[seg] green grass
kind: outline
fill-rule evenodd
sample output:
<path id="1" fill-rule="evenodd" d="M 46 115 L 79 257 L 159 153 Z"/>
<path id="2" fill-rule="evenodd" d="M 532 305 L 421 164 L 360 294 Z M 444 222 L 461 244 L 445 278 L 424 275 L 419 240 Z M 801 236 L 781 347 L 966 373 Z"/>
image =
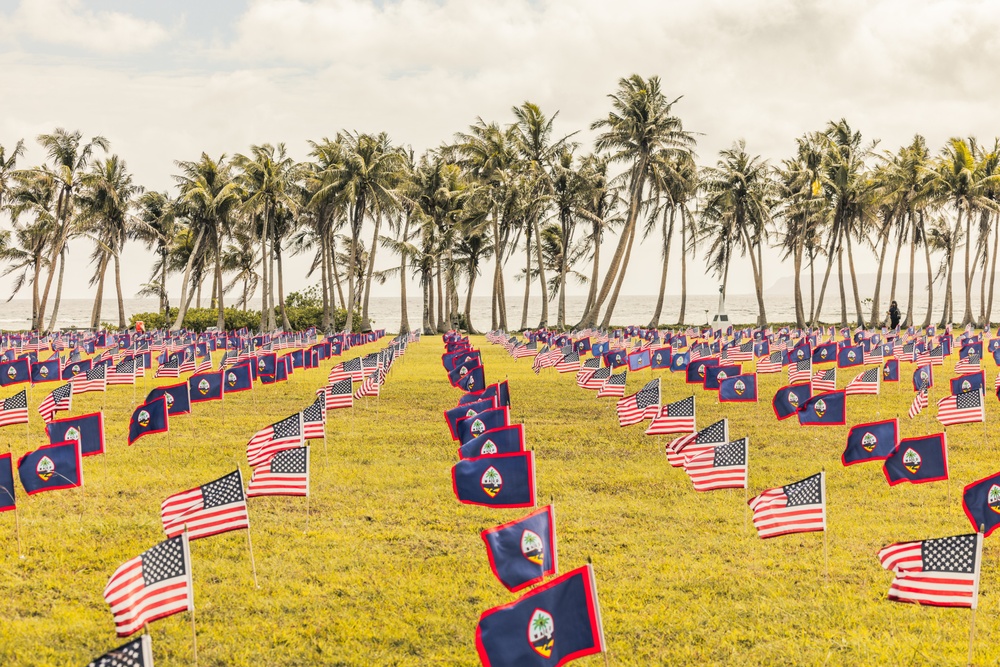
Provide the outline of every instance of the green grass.
<path id="1" fill-rule="evenodd" d="M 554 499 L 561 571 L 593 561 L 612 665 L 704 664 L 735 665 L 792 664 L 965 664 L 970 611 L 924 608 L 884 600 L 892 575 L 882 570 L 874 554 L 887 543 L 957 534 L 971 530 L 961 508 L 962 485 L 999 470 L 1000 411 L 990 397 L 986 441 L 981 424 L 948 429 L 950 481 L 889 488 L 877 463 L 842 467 L 839 461 L 848 427 L 808 428 L 774 420 L 768 400 L 786 376 L 760 376 L 761 404 L 718 405 L 713 394 L 696 389 L 699 426 L 728 415 L 731 437 L 750 436 L 750 494 L 827 470 L 830 580 L 824 577 L 822 533 L 759 540 L 746 522 L 743 490 L 695 493 L 683 471 L 668 466 L 662 449 L 670 437 L 644 437 L 641 426 L 619 429 L 611 399 L 599 399 L 550 369 L 535 377 L 529 360 L 514 361 L 478 336 L 489 381 L 510 379 L 514 419 L 525 424 L 527 443 L 535 450 L 539 503 Z M 315 440 L 308 528 L 305 498 L 250 499 L 250 518 L 260 589 L 253 588 L 245 530 L 195 541 L 192 545 L 199 665 L 477 665 L 473 631 L 482 610 L 516 599 L 491 575 L 479 531 L 527 513 L 462 505 L 452 496 L 450 472 L 457 454 L 441 412 L 461 395 L 449 386 L 440 363 L 441 339 L 427 336 L 394 367 L 380 398 L 329 414 L 327 445 Z M 164 497 L 229 473 L 238 463 L 248 477 L 244 445 L 254 431 L 307 405 L 331 364 L 319 371 L 298 371 L 284 384 L 231 396 L 225 402 L 225 423 L 218 403 L 196 405 L 191 416 L 174 418 L 170 435 L 149 436 L 127 448 L 125 434 L 132 403 L 132 388 L 111 388 L 105 408 L 108 455 L 85 459 L 86 487 L 18 498 L 26 559 L 17 557 L 13 513 L 0 514 L 0 665 L 81 665 L 119 643 L 101 591 L 117 566 L 163 538 L 158 509 Z M 1000 658 L 1000 589 L 996 572 L 1000 545 L 987 538 L 977 623 L 976 664 L 996 664 Z M 905 417 L 913 391 L 884 384 L 882 397 L 849 397 L 848 423 L 900 415 L 902 437 L 938 432 L 933 405 L 913 422 Z M 180 614 L 151 624 L 157 666 L 191 665 L 190 615 Z M 35 408 L 43 393 L 34 389 L 29 446 L 20 426 L 0 429 L 16 456 L 45 442 Z M 658 372 L 669 401 L 691 394 L 681 375 Z M 100 409 L 101 394 L 74 396 L 74 415 Z M 627 392 L 634 392 L 653 375 L 647 370 L 630 376 Z M 946 373 L 938 371 L 932 402 L 947 392 Z M 573 664 L 602 666 L 600 655 Z"/>

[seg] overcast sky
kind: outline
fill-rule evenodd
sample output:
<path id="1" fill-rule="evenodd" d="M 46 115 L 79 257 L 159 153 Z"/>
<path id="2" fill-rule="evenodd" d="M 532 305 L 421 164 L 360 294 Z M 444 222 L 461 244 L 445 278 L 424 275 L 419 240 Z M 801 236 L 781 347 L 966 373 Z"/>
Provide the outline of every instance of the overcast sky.
<path id="1" fill-rule="evenodd" d="M 919 131 L 936 151 L 950 135 L 973 135 L 988 141 L 998 134 L 1000 99 L 995 63 L 1000 62 L 1000 15 L 995 2 L 895 0 L 881 2 L 781 0 L 618 1 L 598 0 L 315 0 L 0 0 L 0 144 L 9 147 L 22 137 L 28 142 L 27 165 L 44 159 L 33 137 L 58 127 L 106 136 L 141 184 L 150 189 L 171 188 L 174 161 L 245 152 L 251 144 L 284 141 L 295 158 L 305 159 L 307 140 L 331 136 L 341 129 L 388 132 L 395 142 L 412 145 L 418 152 L 446 141 L 477 118 L 509 122 L 511 107 L 529 99 L 551 114 L 558 111 L 557 135 L 577 131 L 586 148 L 589 123 L 605 114 L 618 79 L 633 73 L 661 76 L 667 95 L 684 97 L 674 108 L 689 130 L 699 132 L 699 163 L 714 163 L 717 151 L 744 137 L 750 150 L 776 162 L 792 153 L 795 137 L 843 116 L 868 139 L 881 138 L 881 148 L 895 149 Z M 623 293 L 648 294 L 656 290 L 642 264 L 659 264 L 659 250 L 648 244 L 636 251 Z M 124 257 L 124 285 L 129 298 L 148 277 L 148 257 L 135 246 Z M 749 262 L 737 259 L 731 271 L 731 292 L 751 292 Z M 693 265 L 691 292 L 713 293 L 717 280 L 705 276 L 699 261 Z M 87 243 L 71 245 L 71 268 L 89 274 Z M 286 291 L 308 285 L 303 270 L 287 262 Z M 792 271 L 771 260 L 766 262 L 765 285 Z M 91 294 L 84 281 L 69 280 L 65 296 L 81 298 Z M 398 286 L 376 287 L 376 294 L 395 295 Z M 489 294 L 489 280 L 482 280 L 476 293 Z M 670 288 L 679 284 L 672 270 Z"/>

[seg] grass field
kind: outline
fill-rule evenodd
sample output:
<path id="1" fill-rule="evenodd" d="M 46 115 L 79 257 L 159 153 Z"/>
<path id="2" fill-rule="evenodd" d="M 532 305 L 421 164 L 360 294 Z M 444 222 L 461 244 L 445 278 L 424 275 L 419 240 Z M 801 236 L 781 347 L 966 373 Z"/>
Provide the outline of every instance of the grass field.
<path id="1" fill-rule="evenodd" d="M 731 438 L 750 437 L 750 494 L 827 470 L 829 579 L 824 578 L 822 533 L 759 540 L 746 522 L 743 490 L 695 493 L 682 470 L 669 467 L 662 450 L 669 437 L 646 437 L 641 426 L 619 429 L 612 399 L 599 400 L 550 368 L 535 377 L 529 360 L 516 361 L 478 336 L 488 380 L 510 379 L 513 420 L 524 423 L 528 445 L 535 450 L 539 504 L 554 500 L 561 572 L 593 560 L 612 665 L 705 664 L 958 665 L 966 660 L 970 611 L 897 604 L 883 599 L 893 576 L 881 569 L 874 554 L 887 543 L 970 532 L 960 504 L 962 485 L 1000 470 L 1000 411 L 989 393 L 987 435 L 980 423 L 948 429 L 950 481 L 889 488 L 876 462 L 843 468 L 839 460 L 848 427 L 806 428 L 773 419 L 769 400 L 786 375 L 761 375 L 761 404 L 717 404 L 714 394 L 695 389 L 699 427 L 728 415 Z M 312 492 L 307 519 L 305 498 L 250 499 L 250 522 L 260 588 L 254 589 L 244 530 L 191 543 L 199 659 L 201 665 L 475 665 L 474 628 L 482 610 L 514 599 L 490 573 L 479 531 L 528 512 L 463 506 L 452 496 L 450 470 L 457 457 L 442 414 L 461 394 L 449 386 L 440 363 L 441 339 L 428 336 L 395 365 L 378 401 L 369 398 L 329 415 L 327 444 L 313 440 Z M 0 514 L 0 665 L 81 665 L 120 643 L 101 592 L 116 567 L 163 538 L 158 506 L 166 496 L 217 478 L 240 465 L 248 478 L 244 445 L 254 431 L 307 405 L 326 376 L 330 361 L 321 370 L 297 371 L 288 383 L 228 397 L 224 417 L 219 403 L 195 405 L 193 415 L 172 419 L 170 435 L 147 436 L 130 448 L 124 443 L 133 390 L 121 387 L 74 397 L 74 415 L 105 408 L 108 454 L 85 459 L 85 488 L 18 497 L 25 560 L 17 557 L 13 513 Z M 908 421 L 910 386 L 883 385 L 883 395 L 848 398 L 848 424 L 900 415 L 902 437 L 939 432 L 933 402 L 947 391 L 950 358 L 923 416 Z M 1000 661 L 998 542 L 987 538 L 977 624 L 976 665 Z M 157 666 L 191 665 L 191 615 L 181 614 L 151 624 Z M 0 428 L 0 438 L 17 456 L 46 442 L 36 407 L 44 392 L 37 386 L 31 398 L 30 443 L 21 427 Z M 668 401 L 691 394 L 682 374 L 658 372 Z M 647 370 L 630 376 L 626 393 L 635 392 L 653 375 Z M 602 666 L 604 657 L 593 656 L 573 664 Z M 837 378 L 840 388 L 854 375 L 849 370 Z"/>

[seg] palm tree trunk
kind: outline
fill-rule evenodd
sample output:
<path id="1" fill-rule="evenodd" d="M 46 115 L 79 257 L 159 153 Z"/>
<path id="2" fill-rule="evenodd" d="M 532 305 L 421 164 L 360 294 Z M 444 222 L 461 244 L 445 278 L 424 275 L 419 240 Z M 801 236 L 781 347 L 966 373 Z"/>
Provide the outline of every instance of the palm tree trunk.
<path id="1" fill-rule="evenodd" d="M 591 238 L 591 243 L 593 250 L 593 263 L 588 295 L 584 310 L 584 314 L 590 311 L 596 299 L 598 287 L 599 274 L 601 222 L 592 222 L 593 228 Z"/>
<path id="2" fill-rule="evenodd" d="M 121 284 L 120 259 L 119 255 L 116 251 L 113 257 L 114 261 L 115 277 L 115 283 L 117 295 L 119 322 L 119 328 L 123 330 L 126 328 L 125 310 L 123 300 L 123 294 Z"/>
<path id="3" fill-rule="evenodd" d="M 502 330 L 507 331 L 508 328 L 506 293 L 506 286 L 503 274 L 502 267 L 499 274 L 498 293 L 498 305 L 499 325 Z"/>
<path id="4" fill-rule="evenodd" d="M 168 315 L 169 307 L 169 301 L 167 293 L 167 285 L 166 281 L 167 277 L 167 265 L 168 249 L 166 244 L 161 244 L 161 251 L 161 310 L 165 317 Z"/>
<path id="5" fill-rule="evenodd" d="M 401 296 L 400 304 L 401 312 L 401 317 L 399 333 L 405 333 L 410 331 L 408 320 L 407 295 L 406 288 L 406 278 L 407 252 L 404 247 L 401 252 L 400 269 L 400 290 Z M 404 228 L 402 238 L 405 244 L 409 236 L 409 228 L 412 214 L 408 211 L 405 217 Z"/>
<path id="6" fill-rule="evenodd" d="M 471 266 L 469 272 L 469 283 L 467 296 L 465 302 L 464 312 L 468 334 L 472 335 L 478 333 L 475 329 L 471 321 L 471 304 L 477 268 L 475 266 Z"/>
<path id="7" fill-rule="evenodd" d="M 864 322 L 855 266 L 853 261 L 852 246 L 849 232 L 846 236 L 846 241 L 848 256 L 849 271 L 851 279 L 857 317 L 856 321 L 858 326 L 863 326 Z"/>
<path id="8" fill-rule="evenodd" d="M 840 324 L 842 327 L 847 325 L 846 304 L 846 296 L 843 272 L 843 264 L 842 259 L 843 253 L 843 249 L 841 246 L 837 251 L 838 278 L 841 309 L 841 319 Z"/>
<path id="9" fill-rule="evenodd" d="M 890 302 L 896 300 L 896 291 L 898 275 L 899 260 L 901 253 L 902 244 L 901 241 L 905 234 L 906 233 L 900 233 L 900 240 L 897 244 L 894 256 L 894 260 L 891 285 L 890 286 L 890 294 L 889 298 Z"/>
<path id="10" fill-rule="evenodd" d="M 369 304 L 373 271 L 378 243 L 381 218 L 381 214 L 375 215 L 375 223 L 373 235 L 373 239 L 369 254 L 364 290 L 361 331 L 367 332 L 371 330 L 369 319 Z"/>
<path id="11" fill-rule="evenodd" d="M 224 285 L 221 258 L 221 248 L 219 248 L 220 252 L 216 252 L 215 271 L 214 281 L 216 285 L 218 314 L 217 317 L 217 328 L 221 331 L 226 331 L 224 297 Z"/>
<path id="12" fill-rule="evenodd" d="M 957 245 L 958 236 L 961 230 L 962 208 L 958 209 L 958 219 L 955 227 L 951 234 L 951 248 L 948 255 L 947 262 L 944 309 L 942 320 L 940 326 L 943 328 L 954 319 L 952 315 L 953 304 L 952 287 L 955 249 Z"/>
<path id="13" fill-rule="evenodd" d="M 191 253 L 188 259 L 182 284 L 182 291 L 180 297 L 178 314 L 170 330 L 176 330 L 180 329 L 190 302 L 189 294 L 191 274 L 194 262 L 200 248 L 204 233 L 204 229 L 200 229 Z"/>
<path id="14" fill-rule="evenodd" d="M 629 237 L 624 256 L 623 257 L 615 286 L 607 307 L 601 326 L 606 329 L 610 324 L 611 320 L 630 260 L 630 255 L 636 232 L 637 225 L 633 225 Z"/>
<path id="15" fill-rule="evenodd" d="M 436 328 L 439 333 L 444 333 L 446 330 L 444 320 L 444 313 L 447 305 L 445 302 L 445 294 L 443 289 L 442 272 L 442 267 L 441 256 L 436 257 L 436 271 L 435 275 L 437 294 L 437 317 Z"/>
<path id="16" fill-rule="evenodd" d="M 793 288 L 795 305 L 796 321 L 797 328 L 804 328 L 806 320 L 805 318 L 801 279 L 800 275 L 802 266 L 803 252 L 803 244 L 802 237 L 798 236 L 795 241 L 793 252 Z"/>
<path id="17" fill-rule="evenodd" d="M 32 283 L 32 331 L 38 331 L 41 327 L 41 317 L 39 307 L 40 302 L 39 293 L 39 284 L 41 275 L 42 257 L 41 250 L 34 253 L 34 277 Z"/>
<path id="18" fill-rule="evenodd" d="M 525 286 L 521 317 L 521 321 L 519 329 L 523 331 L 527 328 L 527 322 L 531 280 L 531 233 L 525 233 L 526 252 L 525 255 L 526 259 L 525 278 Z"/>
<path id="19" fill-rule="evenodd" d="M 615 279 L 626 253 L 626 249 L 630 249 L 643 197 L 643 192 L 648 164 L 648 157 L 644 155 L 635 166 L 630 177 L 630 196 L 629 211 L 626 223 L 599 291 L 591 307 L 584 315 L 577 328 L 590 327 L 596 324 L 599 312 L 610 292 Z M 612 306 L 604 318 L 608 320 L 613 308 Z"/>
<path id="20" fill-rule="evenodd" d="M 102 304 L 104 287 L 104 283 L 107 265 L 107 254 L 103 253 L 101 259 L 98 276 L 97 292 L 92 312 L 90 328 L 95 329 L 99 327 L 102 308 Z"/>
<path id="21" fill-rule="evenodd" d="M 885 223 L 886 228 L 884 232 L 881 236 L 881 247 L 872 301 L 872 308 L 870 322 L 870 327 L 875 327 L 880 315 L 880 296 L 881 282 L 885 258 L 887 251 L 889 235 L 889 219 Z M 896 276 L 894 266 L 893 285 L 891 292 L 894 296 Z M 896 258 L 898 267 L 899 248 L 899 244 L 897 244 Z M 890 296 L 890 301 L 894 297 Z"/>
<path id="22" fill-rule="evenodd" d="M 1000 238 L 1000 221 L 995 220 L 993 226 L 994 238 L 991 263 L 990 266 L 989 289 L 984 325 L 992 324 L 991 316 L 993 301 L 997 259 L 998 241 Z"/>
<path id="23" fill-rule="evenodd" d="M 56 263 L 62 253 L 68 226 L 68 199 L 70 195 L 65 188 L 61 188 L 58 197 L 56 205 L 56 219 L 60 222 L 58 232 L 49 257 L 48 266 L 49 267 L 45 285 L 39 305 L 38 325 L 40 329 L 44 321 L 45 312 L 52 283 L 56 270 Z"/>
<path id="24" fill-rule="evenodd" d="M 276 238 L 277 234 L 276 229 L 273 225 L 270 242 L 271 246 L 271 251 L 268 257 L 269 268 L 268 268 L 270 280 L 269 279 L 268 302 L 268 318 L 271 331 L 277 329 L 275 294 L 275 263 L 274 250 L 276 243 Z"/>
<path id="25" fill-rule="evenodd" d="M 56 291 L 52 315 L 49 324 L 48 331 L 53 331 L 55 327 L 57 320 L 61 302 L 61 294 L 64 281 L 65 265 L 66 253 L 60 253 L 59 274 Z"/>
<path id="26" fill-rule="evenodd" d="M 337 260 L 336 249 L 334 239 L 331 238 L 328 244 L 330 255 L 329 254 L 331 274 L 337 290 L 336 294 L 342 307 L 346 307 L 347 301 L 344 296 L 342 282 L 340 276 L 340 270 L 337 264 Z M 335 302 L 332 307 L 336 308 Z"/>
<path id="27" fill-rule="evenodd" d="M 276 258 L 278 282 L 278 302 L 280 305 L 282 320 L 282 325 L 285 331 L 291 331 L 292 328 L 287 315 L 285 301 L 283 286 L 283 260 L 280 242 L 276 242 L 274 248 L 274 253 Z"/>
<path id="28" fill-rule="evenodd" d="M 917 226 L 916 221 L 910 213 L 909 218 L 909 222 L 911 229 L 911 235 L 909 266 L 908 292 L 907 313 L 903 325 L 905 327 L 913 326 L 914 321 L 913 317 L 915 292 L 915 258 L 917 238 Z"/>
<path id="29" fill-rule="evenodd" d="M 833 254 L 839 232 L 839 228 L 837 233 L 831 233 L 831 240 L 828 255 L 829 259 L 815 308 L 810 319 L 813 326 L 817 325 L 821 315 L 821 311 L 828 282 L 831 270 L 833 266 Z M 811 281 L 812 277 L 814 254 L 810 249 L 810 259 Z"/>
<path id="30" fill-rule="evenodd" d="M 669 222 L 667 222 L 668 216 L 664 214 L 664 225 L 662 229 L 663 233 L 663 248 L 661 277 L 657 301 L 652 318 L 647 328 L 656 328 L 659 324 L 664 298 L 668 269 L 669 256 L 675 217 L 675 207 L 671 206 L 669 210 Z"/>
<path id="31" fill-rule="evenodd" d="M 687 248 L 686 237 L 687 225 L 685 219 L 685 213 L 682 208 L 681 215 L 682 219 L 681 234 L 682 239 L 681 256 L 681 277 L 680 300 L 680 305 L 678 321 L 678 325 L 683 325 L 686 317 L 686 266 Z"/>
<path id="32" fill-rule="evenodd" d="M 545 269 L 542 254 L 542 247 L 539 227 L 537 217 L 532 219 L 532 225 L 536 241 L 535 245 L 536 253 L 536 262 L 538 266 L 538 271 L 541 293 L 541 315 L 538 328 L 543 328 L 547 327 L 548 321 L 548 289 L 546 281 Z M 563 253 L 567 252 L 568 248 L 564 248 Z"/>
<path id="33" fill-rule="evenodd" d="M 423 334 L 429 334 L 434 333 L 431 324 L 431 319 L 434 307 L 433 300 L 433 295 L 432 280 L 429 268 L 422 268 L 422 287 L 424 300 L 423 309 Z"/>
<path id="34" fill-rule="evenodd" d="M 763 327 L 767 325 L 765 306 L 763 298 L 763 291 L 762 268 L 758 263 L 758 258 L 754 253 L 755 249 L 753 245 L 746 225 L 740 225 L 740 230 L 743 236 L 748 252 L 751 261 L 751 265 L 759 311 L 758 318 L 758 326 Z"/>
<path id="35" fill-rule="evenodd" d="M 971 294 L 972 280 L 974 273 L 974 266 L 970 264 L 971 228 L 971 222 L 972 216 L 970 211 L 966 216 L 965 268 L 965 310 L 961 324 L 964 328 L 965 325 L 973 322 L 974 318 L 971 305 Z"/>
<path id="36" fill-rule="evenodd" d="M 326 242 L 325 237 L 320 237 L 320 261 L 321 279 L 322 305 L 323 310 L 321 324 L 323 331 L 329 331 L 330 325 L 330 287 L 328 279 L 327 263 Z"/>

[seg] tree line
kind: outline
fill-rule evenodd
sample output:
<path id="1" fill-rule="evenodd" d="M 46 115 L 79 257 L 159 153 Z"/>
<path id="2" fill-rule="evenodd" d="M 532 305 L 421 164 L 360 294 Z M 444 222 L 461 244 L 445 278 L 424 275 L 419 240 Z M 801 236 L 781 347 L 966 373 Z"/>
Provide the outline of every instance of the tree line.
<path id="1" fill-rule="evenodd" d="M 158 298 L 162 314 L 172 313 L 167 277 L 182 275 L 173 327 L 179 327 L 193 301 L 200 308 L 206 280 L 221 329 L 227 299 L 245 311 L 258 293 L 262 329 L 289 328 L 283 282 L 285 258 L 302 255 L 309 261 L 308 276 L 319 274 L 323 328 L 331 328 L 337 307 L 346 310 L 346 329 L 368 330 L 371 285 L 399 280 L 402 331 L 412 329 L 406 301 L 408 275 L 417 278 L 422 298 L 421 328 L 428 333 L 461 326 L 472 332 L 471 297 L 484 268 L 492 259 L 490 328 L 509 330 L 507 280 L 512 273 L 523 289 L 520 329 L 528 328 L 527 305 L 536 284 L 541 296 L 540 326 L 610 326 L 636 241 L 660 248 L 658 295 L 649 327 L 661 325 L 670 259 L 680 262 L 678 323 L 686 323 L 688 259 L 720 279 L 725 293 L 732 260 L 750 261 L 761 326 L 767 322 L 764 298 L 764 248 L 777 248 L 794 266 L 795 319 L 799 326 L 819 323 L 829 288 L 838 287 L 841 323 L 880 324 L 883 272 L 891 271 L 890 301 L 903 296 L 898 264 L 904 250 L 910 255 L 904 326 L 912 325 L 918 251 L 927 269 L 925 326 L 931 324 L 935 283 L 944 284 L 943 324 L 956 321 L 952 300 L 957 254 L 964 254 L 959 275 L 966 301 L 960 324 L 990 323 L 1000 227 L 1000 140 L 987 147 L 972 138 L 953 138 L 933 156 L 922 135 L 895 151 L 881 150 L 842 119 L 797 139 L 795 155 L 774 164 L 750 153 L 742 139 L 720 153 L 712 166 L 697 165 L 695 134 L 686 130 L 658 76 L 621 78 L 606 115 L 590 125 L 596 134 L 591 147 L 553 132 L 555 118 L 529 101 L 513 108 L 509 123 L 477 121 L 447 143 L 416 156 L 411 147 L 394 144 L 386 134 L 346 131 L 310 143 L 306 161 L 291 159 L 284 144 L 251 145 L 249 152 L 176 162 L 174 191 L 144 190 L 105 138 L 59 129 L 36 138 L 48 158 L 41 166 L 19 166 L 26 148 L 22 139 L 9 150 L 0 145 L 0 209 L 10 217 L 10 229 L 0 230 L 0 259 L 14 280 L 11 298 L 30 286 L 33 330 L 56 328 L 69 247 L 84 239 L 93 244 L 91 285 L 96 291 L 90 326 L 99 327 L 108 270 L 113 267 L 120 327 L 126 326 L 119 258 L 125 243 L 143 243 L 157 258 L 139 295 Z M 854 256 L 860 248 L 877 256 L 877 276 L 870 312 L 863 311 Z M 581 320 L 567 320 L 566 294 L 569 281 L 589 286 Z M 973 312 L 972 288 L 980 280 L 979 313 Z M 393 258 L 375 269 L 379 249 Z"/>

